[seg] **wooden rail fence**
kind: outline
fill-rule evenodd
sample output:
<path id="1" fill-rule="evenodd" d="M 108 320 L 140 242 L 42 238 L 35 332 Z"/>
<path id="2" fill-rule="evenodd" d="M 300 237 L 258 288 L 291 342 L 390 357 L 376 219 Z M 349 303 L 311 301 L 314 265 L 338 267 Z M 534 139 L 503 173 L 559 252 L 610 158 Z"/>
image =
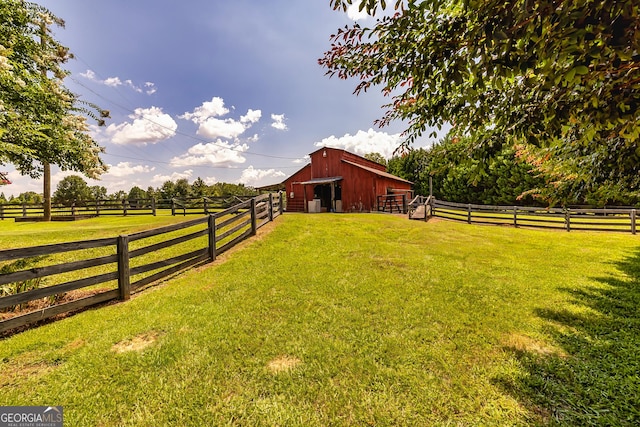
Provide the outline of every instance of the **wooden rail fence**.
<path id="1" fill-rule="evenodd" d="M 223 211 L 177 224 L 117 237 L 64 243 L 0 251 L 0 262 L 35 259 L 39 266 L 0 274 L 0 287 L 44 279 L 54 282 L 44 286 L 0 297 L 0 334 L 55 316 L 113 300 L 127 300 L 132 293 L 147 285 L 192 266 L 215 260 L 217 256 L 249 237 L 255 235 L 257 230 L 283 213 L 282 194 L 278 193 L 259 196 L 239 203 Z M 57 296 L 82 290 L 91 295 L 56 304 Z M 41 266 L 48 259 L 74 259 L 73 255 L 83 251 L 89 258 Z M 13 316 L 16 307 L 28 308 Z M 41 308 L 43 299 L 53 303 Z M 35 302 L 41 304 L 32 310 L 28 307 Z M 85 277 L 78 279 L 79 270 Z M 68 279 L 70 273 L 74 274 L 72 280 Z"/>
<path id="2" fill-rule="evenodd" d="M 198 197 L 163 199 L 132 199 L 112 200 L 100 199 L 81 202 L 75 202 L 69 205 L 52 204 L 52 216 L 59 220 L 72 219 L 76 217 L 118 215 L 126 216 L 131 215 L 198 215 L 220 211 L 252 197 L 244 197 L 232 196 L 230 197 Z M 5 203 L 0 205 L 0 220 L 8 219 L 27 220 L 42 217 L 44 213 L 44 207 L 42 203 L 25 203 L 19 204 Z"/>
<path id="3" fill-rule="evenodd" d="M 520 206 L 497 206 L 457 203 L 438 200 L 431 198 L 427 203 L 427 198 L 416 198 L 411 204 L 409 211 L 409 218 L 417 210 L 417 206 L 429 204 L 426 211 L 430 211 L 430 215 L 446 219 L 477 224 L 510 225 L 517 227 L 539 228 L 572 231 L 576 230 L 593 231 L 626 232 L 636 234 L 637 228 L 637 210 L 633 208 L 627 208 L 609 207 L 600 209 L 524 207 Z"/>

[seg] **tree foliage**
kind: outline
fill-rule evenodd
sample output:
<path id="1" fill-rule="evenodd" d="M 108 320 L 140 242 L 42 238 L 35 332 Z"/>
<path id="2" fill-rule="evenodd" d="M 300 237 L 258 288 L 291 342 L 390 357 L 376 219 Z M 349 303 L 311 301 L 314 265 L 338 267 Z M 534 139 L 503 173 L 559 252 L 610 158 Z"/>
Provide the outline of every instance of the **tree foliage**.
<path id="1" fill-rule="evenodd" d="M 81 205 L 86 202 L 94 199 L 91 189 L 83 178 L 77 175 L 72 175 L 63 178 L 59 183 L 53 195 L 53 201 L 56 203 L 70 206 L 72 204 Z"/>
<path id="2" fill-rule="evenodd" d="M 408 120 L 407 145 L 429 128 L 453 124 L 452 136 L 472 138 L 471 150 L 481 152 L 501 140 L 515 147 L 516 153 L 549 178 L 538 194 L 551 200 L 599 193 L 603 202 L 618 197 L 636 197 L 640 185 L 640 4 L 635 0 L 587 0 L 583 1 L 535 0 L 397 0 L 394 14 L 380 18 L 372 28 L 364 28 L 357 23 L 339 30 L 332 38 L 332 46 L 319 61 L 331 76 L 360 79 L 355 94 L 377 85 L 392 99 L 378 124 L 385 125 L 394 120 Z M 384 0 L 361 0 L 360 7 L 372 13 L 387 6 Z M 352 0 L 330 0 L 333 8 L 345 8 Z"/>
<path id="3" fill-rule="evenodd" d="M 68 73 L 61 67 L 71 56 L 68 49 L 56 41 L 51 34 L 51 25 L 63 26 L 64 22 L 44 8 L 32 3 L 19 0 L 2 0 L 0 4 L 0 92 L 0 164 L 11 163 L 24 175 L 29 175 L 35 178 L 41 176 L 44 163 L 58 165 L 61 169 L 81 172 L 90 177 L 96 177 L 107 169 L 98 155 L 104 150 L 88 135 L 87 116 L 95 118 L 102 125 L 108 112 L 100 110 L 96 106 L 83 102 L 73 93 L 63 85 L 63 80 Z"/>
<path id="4" fill-rule="evenodd" d="M 456 139 L 446 138 L 441 142 L 433 146 L 430 151 L 429 173 L 433 180 L 433 188 L 434 196 L 438 198 L 456 202 L 495 205 L 507 205 L 534 206 L 541 203 L 534 198 L 534 190 L 545 185 L 545 177 L 540 175 L 532 166 L 519 159 L 514 148 L 506 144 L 495 144 L 491 150 L 485 151 L 486 157 L 482 158 L 468 156 L 469 146 L 474 142 L 468 138 L 464 139 Z"/>
<path id="5" fill-rule="evenodd" d="M 420 148 L 406 151 L 402 154 L 391 158 L 388 163 L 388 172 L 414 183 L 413 188 L 416 194 L 421 195 L 429 195 L 429 165 L 431 161 L 431 153 L 429 149 Z"/>
<path id="6" fill-rule="evenodd" d="M 378 152 L 372 152 L 364 155 L 363 157 L 367 159 L 375 162 L 380 164 L 384 166 L 387 166 L 387 160 L 383 155 Z"/>
<path id="7" fill-rule="evenodd" d="M 497 205 L 533 205 L 538 204 L 530 192 L 544 183 L 544 179 L 529 165 L 518 159 L 514 150 L 506 145 L 496 144 L 485 158 L 476 158 L 468 156 L 469 146 L 473 142 L 469 139 L 458 139 L 446 138 L 442 141 L 428 148 L 413 149 L 389 160 L 389 172 L 413 182 L 416 194 L 428 195 L 430 191 L 429 179 L 432 178 L 433 194 L 436 198 L 455 202 Z"/>

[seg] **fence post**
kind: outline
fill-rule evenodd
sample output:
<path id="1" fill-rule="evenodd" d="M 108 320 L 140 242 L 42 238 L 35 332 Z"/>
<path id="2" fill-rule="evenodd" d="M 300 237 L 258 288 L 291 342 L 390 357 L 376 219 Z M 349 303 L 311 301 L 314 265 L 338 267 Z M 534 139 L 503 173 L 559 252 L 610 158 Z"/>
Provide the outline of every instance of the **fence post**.
<path id="1" fill-rule="evenodd" d="M 171 212 L 172 216 L 175 216 L 175 200 L 173 197 L 171 200 Z"/>
<path id="2" fill-rule="evenodd" d="M 405 214 L 408 213 L 407 205 L 406 194 L 403 194 L 402 196 L 403 212 L 401 213 Z"/>
<path id="3" fill-rule="evenodd" d="M 284 205 L 283 192 L 281 191 L 278 192 L 279 200 L 279 213 L 281 216 L 284 212 Z"/>
<path id="4" fill-rule="evenodd" d="M 256 235 L 257 233 L 257 227 L 256 208 L 255 197 L 250 200 L 251 218 L 251 235 Z"/>
<path id="5" fill-rule="evenodd" d="M 152 215 L 155 216 L 156 216 L 156 201 L 154 197 L 151 199 Z"/>
<path id="6" fill-rule="evenodd" d="M 128 247 L 129 239 L 129 235 L 120 235 L 117 240 L 117 253 L 118 275 L 118 281 L 119 295 L 121 300 L 128 300 L 130 297 L 130 280 L 129 257 L 129 252 Z"/>
<path id="7" fill-rule="evenodd" d="M 269 221 L 272 222 L 273 220 L 273 194 L 271 193 L 269 193 L 268 211 Z"/>
<path id="8" fill-rule="evenodd" d="M 23 213 L 22 211 L 22 216 L 25 217 L 27 216 L 27 212 L 26 203 L 23 202 L 22 209 Z"/>
<path id="9" fill-rule="evenodd" d="M 570 211 L 568 208 L 565 212 L 565 225 L 567 232 L 570 232 L 571 226 L 571 220 Z"/>
<path id="10" fill-rule="evenodd" d="M 6 219 L 4 217 L 4 205 L 0 205 L 0 219 L 2 220 Z"/>
<path id="11" fill-rule="evenodd" d="M 127 216 L 127 201 L 126 199 L 122 199 L 123 213 L 124 216 Z"/>
<path id="12" fill-rule="evenodd" d="M 517 207 L 515 206 L 513 206 L 513 219 L 514 227 L 517 227 Z"/>
<path id="13" fill-rule="evenodd" d="M 216 251 L 216 232 L 215 215 L 211 214 L 208 218 L 208 228 L 209 250 L 209 255 L 210 261 L 215 261 L 217 256 Z"/>
<path id="14" fill-rule="evenodd" d="M 632 209 L 631 212 L 631 230 L 632 234 L 636 235 L 636 209 Z"/>
<path id="15" fill-rule="evenodd" d="M 76 201 L 75 200 L 72 202 L 71 209 L 71 216 L 74 217 L 75 217 L 76 213 L 76 210 L 75 205 Z"/>
<path id="16" fill-rule="evenodd" d="M 433 196 L 433 182 L 431 174 L 429 177 L 429 196 Z"/>
<path id="17" fill-rule="evenodd" d="M 471 223 L 471 204 L 468 204 L 467 211 L 467 221 L 470 225 Z"/>
<path id="18" fill-rule="evenodd" d="M 205 197 L 203 197 L 204 214 L 207 215 L 209 213 L 208 210 L 208 199 Z"/>

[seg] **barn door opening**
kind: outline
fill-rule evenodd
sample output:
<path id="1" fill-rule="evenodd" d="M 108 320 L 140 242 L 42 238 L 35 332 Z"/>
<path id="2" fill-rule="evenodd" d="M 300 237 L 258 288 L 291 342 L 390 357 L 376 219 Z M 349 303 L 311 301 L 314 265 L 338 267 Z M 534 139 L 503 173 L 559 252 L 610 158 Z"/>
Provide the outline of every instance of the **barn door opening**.
<path id="1" fill-rule="evenodd" d="M 331 210 L 332 203 L 331 196 L 331 184 L 323 184 L 314 186 L 314 199 L 319 199 L 321 202 L 321 212 L 326 212 Z"/>
<path id="2" fill-rule="evenodd" d="M 340 185 L 333 182 L 326 184 L 322 184 L 314 186 L 314 199 L 319 199 L 321 204 L 321 212 L 342 212 L 341 195 L 341 189 Z"/>

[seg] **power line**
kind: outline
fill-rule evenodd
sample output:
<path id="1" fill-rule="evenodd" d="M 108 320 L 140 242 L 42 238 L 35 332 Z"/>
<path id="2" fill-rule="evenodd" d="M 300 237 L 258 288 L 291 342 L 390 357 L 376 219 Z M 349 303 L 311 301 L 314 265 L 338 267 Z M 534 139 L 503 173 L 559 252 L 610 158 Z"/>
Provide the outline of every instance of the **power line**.
<path id="1" fill-rule="evenodd" d="M 171 162 L 145 159 L 128 156 L 117 155 L 108 153 L 104 153 L 105 156 L 108 156 L 145 162 L 150 163 L 164 164 L 171 165 Z M 244 169 L 247 167 L 231 166 L 221 166 L 199 165 L 188 165 L 191 167 L 205 167 L 211 169 Z M 264 168 L 277 169 L 290 169 L 299 168 L 302 166 L 299 164 L 292 166 L 255 166 L 255 168 L 264 169 Z"/>
<path id="2" fill-rule="evenodd" d="M 242 154 L 246 154 L 269 158 L 285 160 L 298 160 L 298 158 L 271 155 L 246 151 L 225 145 L 189 134 L 175 130 L 152 120 L 147 117 L 142 116 L 141 118 L 151 123 L 156 126 L 163 128 L 182 136 L 207 144 L 212 144 L 227 150 L 238 152 Z M 90 88 L 73 77 L 69 76 L 70 79 L 80 86 L 84 88 L 105 101 L 121 109 L 130 113 L 135 114 L 135 111 L 114 101 L 109 99 Z"/>

